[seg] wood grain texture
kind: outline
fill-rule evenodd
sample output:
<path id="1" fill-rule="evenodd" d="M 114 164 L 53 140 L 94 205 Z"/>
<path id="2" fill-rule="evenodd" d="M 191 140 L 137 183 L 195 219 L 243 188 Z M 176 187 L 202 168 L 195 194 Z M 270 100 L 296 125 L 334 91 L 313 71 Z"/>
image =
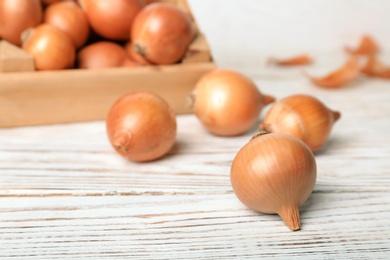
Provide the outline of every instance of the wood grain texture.
<path id="1" fill-rule="evenodd" d="M 106 138 L 104 122 L 0 129 L 0 258 L 14 257 L 18 259 L 67 258 L 117 258 L 152 259 L 215 258 L 232 259 L 268 257 L 299 259 L 303 257 L 321 259 L 354 259 L 359 258 L 386 259 L 390 251 L 390 156 L 388 128 L 390 124 L 390 110 L 388 85 L 386 81 L 363 78 L 347 88 L 336 91 L 326 91 L 313 86 L 304 78 L 290 71 L 271 69 L 252 76 L 263 92 L 274 94 L 278 99 L 293 93 L 307 93 L 317 96 L 330 107 L 342 111 L 342 118 L 336 124 L 326 147 L 317 154 L 318 178 L 313 194 L 301 209 L 302 231 L 291 232 L 276 215 L 266 215 L 250 211 L 238 201 L 232 191 L 229 178 L 230 166 L 235 154 L 249 140 L 255 129 L 242 136 L 230 138 L 212 136 L 202 127 L 194 115 L 178 115 L 178 134 L 177 143 L 171 152 L 161 160 L 143 164 L 128 162 L 119 157 L 110 146 Z"/>
<path id="2" fill-rule="evenodd" d="M 262 92 L 273 95 L 278 99 L 297 93 L 314 95 L 332 109 L 340 111 L 342 115 L 335 125 L 326 146 L 315 155 L 318 167 L 318 179 L 313 193 L 301 209 L 302 231 L 291 232 L 277 215 L 267 215 L 251 211 L 239 202 L 232 190 L 229 177 L 230 166 L 235 155 L 256 131 L 256 126 L 243 136 L 227 138 L 213 136 L 204 129 L 194 115 L 178 115 L 178 134 L 176 144 L 169 154 L 160 160 L 148 163 L 135 163 L 127 161 L 117 155 L 108 142 L 103 121 L 32 127 L 0 128 L 0 259 L 130 259 L 352 259 L 388 259 L 390 254 L 390 101 L 389 81 L 362 76 L 345 88 L 337 90 L 326 90 L 313 86 L 302 74 L 302 69 L 317 75 L 328 72 L 343 63 L 345 56 L 340 51 L 326 52 L 314 52 L 315 63 L 311 66 L 288 68 L 268 67 L 260 63 L 255 55 L 244 62 L 236 52 L 221 58 L 221 62 L 245 73 L 253 78 Z M 244 24 L 254 18 L 247 0 L 239 9 L 249 11 L 240 15 Z M 338 12 L 347 12 L 340 9 L 344 2 L 329 1 Z M 195 11 L 206 1 L 190 1 Z M 368 3 L 359 0 L 354 3 L 373 7 L 375 1 Z M 260 122 L 269 107 L 258 117 Z M 378 9 L 376 13 L 380 21 L 382 12 Z M 229 48 L 220 51 L 228 55 Z"/>
<path id="3" fill-rule="evenodd" d="M 0 76 L 0 127 L 5 127 L 61 123 L 100 120 L 104 119 L 109 108 L 119 97 L 127 93 L 143 90 L 160 95 L 167 101 L 176 113 L 190 113 L 187 103 L 187 99 L 200 76 L 214 68 L 215 64 L 211 62 L 199 62 L 188 64 L 180 64 L 165 66 L 148 66 L 136 68 L 113 68 L 97 70 L 73 70 L 32 72 L 16 73 L 5 73 Z"/>

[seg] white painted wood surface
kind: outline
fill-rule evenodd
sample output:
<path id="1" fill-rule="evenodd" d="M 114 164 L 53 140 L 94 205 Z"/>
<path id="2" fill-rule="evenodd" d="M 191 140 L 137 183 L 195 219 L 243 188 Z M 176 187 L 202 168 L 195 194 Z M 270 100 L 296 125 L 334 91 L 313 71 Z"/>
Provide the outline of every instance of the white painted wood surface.
<path id="1" fill-rule="evenodd" d="M 242 67 L 254 69 L 254 65 L 261 66 L 269 55 L 289 55 L 303 52 L 332 54 L 339 51 L 347 45 L 356 45 L 362 34 L 371 34 L 386 51 L 390 53 L 390 35 L 386 26 L 390 23 L 390 1 L 386 0 L 256 0 L 189 0 L 195 15 L 201 28 L 205 33 L 211 45 L 213 54 L 221 65 L 232 67 Z"/>
<path id="2" fill-rule="evenodd" d="M 242 259 L 246 258 L 315 259 L 388 259 L 390 255 L 390 81 L 362 77 L 346 88 L 332 91 L 321 89 L 310 84 L 301 74 L 301 68 L 266 68 L 261 60 L 278 52 L 280 46 L 267 43 L 268 48 L 252 43 L 248 49 L 242 42 L 252 20 L 256 18 L 262 5 L 249 0 L 226 4 L 226 9 L 219 8 L 214 18 L 209 18 L 214 9 L 227 1 L 199 1 L 191 0 L 191 4 L 204 31 L 213 35 L 210 40 L 214 47 L 217 61 L 221 66 L 236 68 L 253 78 L 263 92 L 281 98 L 294 93 L 306 93 L 316 96 L 333 109 L 341 111 L 342 117 L 335 125 L 328 143 L 316 156 L 318 167 L 318 177 L 314 192 L 301 209 L 302 231 L 291 232 L 278 216 L 261 214 L 249 210 L 238 201 L 232 191 L 229 178 L 230 165 L 236 153 L 249 139 L 256 129 L 238 137 L 226 138 L 211 136 L 193 115 L 178 116 L 178 141 L 169 155 L 155 162 L 139 164 L 125 161 L 116 154 L 107 141 L 104 122 L 98 122 L 32 127 L 0 129 L 0 259 L 83 259 L 87 258 L 136 259 Z M 356 12 L 364 13 L 361 7 L 372 11 L 376 21 L 388 21 L 390 16 L 384 10 L 389 7 L 389 1 L 355 1 L 316 1 L 321 8 L 325 6 L 341 16 L 351 11 L 343 5 L 351 5 Z M 311 73 L 322 73 L 332 69 L 342 62 L 344 57 L 341 51 L 329 48 L 323 43 L 315 53 L 316 63 L 306 68 Z M 233 27 L 242 31 L 233 42 L 225 41 L 229 35 L 228 27 L 210 23 L 216 16 L 225 19 L 234 11 L 242 26 Z M 346 36 L 338 42 L 328 41 L 335 46 L 358 37 L 350 26 L 337 26 L 332 28 Z M 356 30 L 373 29 L 384 43 L 389 40 L 390 35 L 383 29 L 356 26 Z M 306 5 L 309 1 L 300 0 L 291 6 L 312 10 Z M 259 1 L 269 8 L 283 2 Z M 295 44 L 285 41 L 288 51 L 294 51 Z M 249 53 L 258 48 L 259 52 L 250 57 Z M 307 43 L 309 52 L 315 44 Z M 246 50 L 242 57 L 237 49 Z M 268 19 L 277 19 L 268 13 Z M 279 15 L 287 11 L 281 8 Z M 328 33 L 337 33 L 328 28 Z"/>

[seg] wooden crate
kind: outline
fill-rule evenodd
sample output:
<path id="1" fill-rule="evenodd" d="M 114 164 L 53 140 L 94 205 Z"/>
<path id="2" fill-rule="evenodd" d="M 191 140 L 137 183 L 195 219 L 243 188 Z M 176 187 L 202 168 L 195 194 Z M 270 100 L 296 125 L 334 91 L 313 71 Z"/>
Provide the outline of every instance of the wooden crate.
<path id="1" fill-rule="evenodd" d="M 22 126 L 87 121 L 104 119 L 110 107 L 117 98 L 129 92 L 138 91 L 149 91 L 157 94 L 164 98 L 178 114 L 191 112 L 187 99 L 199 77 L 205 73 L 215 68 L 215 64 L 212 60 L 210 50 L 205 37 L 199 31 L 181 64 L 158 66 L 148 66 L 132 68 L 114 68 L 98 70 L 86 70 L 76 69 L 56 71 L 34 71 L 32 58 L 20 49 L 4 41 L 0 41 L 0 127 Z M 164 0 L 175 4 L 187 12 L 191 14 L 188 4 L 185 0 Z"/>

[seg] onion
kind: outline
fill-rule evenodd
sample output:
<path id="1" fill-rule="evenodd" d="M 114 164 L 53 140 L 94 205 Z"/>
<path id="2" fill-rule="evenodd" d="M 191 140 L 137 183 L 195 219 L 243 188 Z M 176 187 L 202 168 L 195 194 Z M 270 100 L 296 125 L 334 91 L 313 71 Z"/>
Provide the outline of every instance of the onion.
<path id="1" fill-rule="evenodd" d="M 297 138 L 291 135 L 285 134 L 268 134 L 264 132 L 258 134 L 250 141 L 238 152 L 233 161 L 230 174 L 232 186 L 235 193 L 241 202 L 251 209 L 260 212 L 270 214 L 279 214 L 286 224 L 292 230 L 300 230 L 300 223 L 299 208 L 308 198 L 312 192 L 315 185 L 317 173 L 316 162 L 313 154 L 307 145 Z"/>
<path id="2" fill-rule="evenodd" d="M 48 24 L 42 24 L 27 32 L 27 36 L 23 43 L 22 48 L 33 56 L 36 70 L 56 70 L 70 68 L 74 66 L 75 56 L 75 47 L 69 36 L 64 32 L 57 28 Z"/>
<path id="3" fill-rule="evenodd" d="M 89 45 L 81 49 L 77 55 L 78 66 L 79 68 L 92 69 L 115 67 L 127 66 L 131 64 L 135 65 L 135 62 L 131 62 L 129 57 L 127 53 L 123 47 L 113 42 L 105 41 L 101 41 Z"/>
<path id="4" fill-rule="evenodd" d="M 130 42 L 130 41 L 125 44 L 125 49 L 128 54 L 130 58 L 139 64 L 144 65 L 150 65 L 152 64 L 143 57 L 137 53 L 135 51 L 132 42 Z"/>
<path id="5" fill-rule="evenodd" d="M 113 105 L 109 111 L 106 121 L 107 132 L 109 140 L 112 145 L 119 154 L 128 159 L 139 162 L 149 161 L 157 159 L 166 154 L 172 147 L 176 139 L 176 119 L 175 115 L 167 103 L 161 98 L 154 94 L 146 92 L 138 92 L 125 95 L 119 98 Z"/>
<path id="6" fill-rule="evenodd" d="M 263 121 L 260 126 L 260 130 L 264 130 L 268 132 L 277 133 L 283 133 L 292 135 L 300 139 L 307 144 L 312 151 L 316 152 L 322 148 L 327 140 L 336 121 L 340 118 L 341 114 L 340 112 L 331 110 L 322 102 L 313 96 L 300 94 L 295 94 L 282 99 L 277 102 L 270 108 L 265 116 Z"/>
<path id="7" fill-rule="evenodd" d="M 131 33 L 131 38 L 133 43 L 133 47 L 136 52 L 152 63 L 157 64 L 171 64 L 180 61 L 186 52 L 194 37 L 194 29 L 191 23 L 190 17 L 185 13 L 175 6 L 167 3 L 153 3 L 148 5 L 139 13 L 134 21 Z"/>
<path id="8" fill-rule="evenodd" d="M 145 4 L 149 4 L 160 1 L 158 0 L 144 0 Z"/>
<path id="9" fill-rule="evenodd" d="M 140 0 L 78 0 L 84 9 L 91 26 L 96 33 L 108 39 L 115 40 L 125 40 L 129 39 L 132 24 L 135 17 L 144 6 L 144 2 Z"/>
<path id="10" fill-rule="evenodd" d="M 52 4 L 48 6 L 44 13 L 44 22 L 52 25 L 62 30 L 68 34 L 74 43 L 76 48 L 80 48 L 86 42 L 89 35 L 89 26 L 88 21 L 84 13 L 80 7 L 76 2 L 58 2 Z"/>
<path id="11" fill-rule="evenodd" d="M 253 81 L 239 72 L 223 69 L 217 69 L 203 75 L 197 83 L 192 94 L 194 111 L 197 117 L 210 132 L 217 135 L 226 136 L 232 136 L 241 134 L 247 131 L 258 121 L 260 113 L 264 106 L 274 101 L 273 97 L 261 94 Z"/>
<path id="12" fill-rule="evenodd" d="M 2 38 L 7 41 L 15 45 L 20 46 L 22 42 L 21 37 L 21 33 L 25 30 L 29 28 L 37 26 L 42 20 L 42 8 L 40 0 L 0 0 L 0 30 Z"/>
<path id="13" fill-rule="evenodd" d="M 123 62 L 122 67 L 135 67 L 143 65 L 139 63 L 129 58 L 130 59 L 127 59 Z"/>
<path id="14" fill-rule="evenodd" d="M 60 2 L 75 2 L 75 0 L 41 0 L 41 1 L 44 5 L 48 5 Z"/>

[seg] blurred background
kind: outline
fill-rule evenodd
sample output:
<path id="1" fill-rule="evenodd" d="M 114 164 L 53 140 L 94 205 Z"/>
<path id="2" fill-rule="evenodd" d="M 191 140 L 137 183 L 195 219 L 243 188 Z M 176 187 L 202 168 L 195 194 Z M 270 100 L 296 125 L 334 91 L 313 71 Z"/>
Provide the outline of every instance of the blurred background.
<path id="1" fill-rule="evenodd" d="M 364 34 L 371 35 L 379 44 L 384 53 L 390 46 L 390 0 L 384 0 L 255 0 L 242 0 L 238 1 L 228 0 L 189 0 L 194 15 L 201 29 L 206 36 L 211 47 L 214 59 L 220 67 L 232 67 L 245 70 L 247 65 L 251 71 L 255 66 L 264 66 L 265 60 L 270 56 L 287 56 L 305 52 L 311 54 L 320 54 L 324 56 L 342 53 L 345 46 L 354 46 L 358 44 L 360 37 Z M 388 53 L 384 58 L 390 62 Z"/>

